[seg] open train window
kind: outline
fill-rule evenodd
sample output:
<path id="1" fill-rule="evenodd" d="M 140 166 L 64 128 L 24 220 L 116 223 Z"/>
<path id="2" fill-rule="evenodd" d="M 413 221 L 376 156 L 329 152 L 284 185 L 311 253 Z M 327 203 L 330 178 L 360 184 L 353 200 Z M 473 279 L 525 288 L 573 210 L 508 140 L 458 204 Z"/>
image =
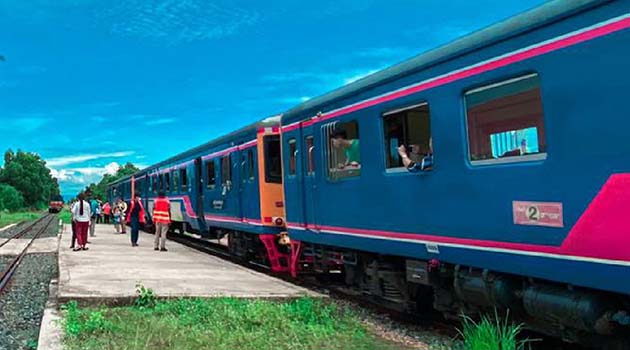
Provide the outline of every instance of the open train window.
<path id="1" fill-rule="evenodd" d="M 385 140 L 385 161 L 387 169 L 400 168 L 405 166 L 403 158 L 408 157 L 407 162 L 420 162 L 426 157 L 432 155 L 432 149 L 429 105 L 426 103 L 421 104 L 391 111 L 384 113 L 383 118 Z"/>
<path id="2" fill-rule="evenodd" d="M 282 183 L 282 161 L 281 154 L 280 135 L 270 135 L 263 138 L 264 146 L 265 180 L 268 183 Z"/>
<path id="3" fill-rule="evenodd" d="M 211 189 L 215 188 L 216 182 L 215 163 L 214 159 L 213 159 L 206 161 L 206 180 L 207 188 Z"/>
<path id="4" fill-rule="evenodd" d="M 292 138 L 288 140 L 289 151 L 288 170 L 288 175 L 296 175 L 296 166 L 297 146 L 296 139 Z"/>
<path id="5" fill-rule="evenodd" d="M 314 140 L 313 136 L 307 136 L 306 135 L 305 140 L 307 155 L 307 175 L 314 175 L 315 171 L 313 151 L 314 151 Z"/>
<path id="6" fill-rule="evenodd" d="M 469 157 L 472 164 L 476 165 L 546 159 L 544 121 L 539 79 L 538 74 L 530 74 L 521 77 L 471 90 L 465 93 L 469 149 Z"/>
<path id="7" fill-rule="evenodd" d="M 164 175 L 164 189 L 166 192 L 170 192 L 170 173 L 168 172 L 167 171 Z"/>
<path id="8" fill-rule="evenodd" d="M 231 160 L 231 155 L 229 154 L 227 155 L 222 157 L 221 160 L 221 182 L 224 186 L 232 182 Z"/>
<path id="9" fill-rule="evenodd" d="M 187 168 L 185 167 L 178 170 L 180 171 L 181 185 L 181 190 L 186 192 L 188 184 L 187 177 Z"/>
<path id="10" fill-rule="evenodd" d="M 330 180 L 338 180 L 344 178 L 360 176 L 361 171 L 360 146 L 358 122 L 355 120 L 343 123 L 337 122 L 330 123 L 323 126 L 324 135 L 327 140 L 326 158 L 327 160 L 327 175 Z"/>
<path id="11" fill-rule="evenodd" d="M 254 181 L 255 177 L 255 168 L 254 153 L 253 149 L 249 149 L 247 153 L 247 163 L 249 179 Z"/>

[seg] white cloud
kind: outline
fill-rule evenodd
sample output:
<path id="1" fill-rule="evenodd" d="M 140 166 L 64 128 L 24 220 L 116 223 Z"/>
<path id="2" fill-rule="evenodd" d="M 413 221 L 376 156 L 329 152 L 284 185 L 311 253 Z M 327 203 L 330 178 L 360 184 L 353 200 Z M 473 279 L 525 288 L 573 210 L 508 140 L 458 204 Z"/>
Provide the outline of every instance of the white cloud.
<path id="1" fill-rule="evenodd" d="M 29 133 L 35 131 L 50 122 L 50 119 L 42 116 L 39 114 L 28 114 L 22 117 L 17 117 L 6 120 L 2 120 L 0 123 L 0 130 L 10 131 L 13 133 Z"/>
<path id="2" fill-rule="evenodd" d="M 251 10 L 237 7 L 231 2 L 196 0 L 159 0 L 155 1 L 135 0 L 117 1 L 99 16 L 102 22 L 111 27 L 111 32 L 120 35 L 154 39 L 169 43 L 189 42 L 226 37 L 234 34 L 247 27 L 254 26 L 259 20 L 259 14 Z"/>
<path id="3" fill-rule="evenodd" d="M 168 124 L 172 123 L 176 121 L 174 118 L 159 118 L 155 119 L 149 120 L 145 122 L 145 125 L 150 126 L 154 126 L 159 125 Z"/>
<path id="4" fill-rule="evenodd" d="M 136 152 L 130 151 L 122 151 L 120 152 L 103 153 L 87 154 L 66 156 L 46 159 L 46 162 L 49 167 L 61 167 L 72 164 L 80 163 L 91 160 L 106 158 L 117 158 L 129 156 L 134 154 Z"/>
<path id="5" fill-rule="evenodd" d="M 60 169 L 51 168 L 51 173 L 53 177 L 57 178 L 61 185 L 65 188 L 77 188 L 88 185 L 91 183 L 96 183 L 100 181 L 103 175 L 108 174 L 114 175 L 121 166 L 116 162 L 111 162 L 103 167 L 80 167 Z"/>

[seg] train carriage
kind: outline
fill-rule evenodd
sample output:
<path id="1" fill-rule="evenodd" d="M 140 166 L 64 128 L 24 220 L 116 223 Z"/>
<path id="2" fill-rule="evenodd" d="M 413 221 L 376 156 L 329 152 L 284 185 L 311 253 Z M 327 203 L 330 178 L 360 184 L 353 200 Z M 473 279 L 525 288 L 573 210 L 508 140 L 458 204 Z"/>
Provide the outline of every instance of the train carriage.
<path id="1" fill-rule="evenodd" d="M 132 191 L 139 193 L 150 217 L 155 199 L 160 191 L 164 191 L 171 203 L 172 229 L 199 233 L 202 237 L 214 239 L 228 237 L 228 245 L 232 254 L 246 258 L 255 255 L 268 263 L 274 272 L 288 271 L 288 256 L 284 215 L 279 127 L 279 116 L 275 116 L 241 129 L 144 169 L 135 174 L 110 185 L 110 199 L 120 197 L 129 202 Z"/>
<path id="2" fill-rule="evenodd" d="M 392 303 L 434 307 L 448 315 L 508 307 L 535 328 L 573 341 L 589 334 L 618 335 L 628 331 L 630 303 L 630 224 L 625 213 L 630 212 L 630 145 L 625 140 L 630 121 L 625 117 L 630 77 L 630 1 L 554 1 L 297 106 L 282 115 L 282 142 L 288 229 L 292 243 L 292 270 L 343 271 L 348 283 Z"/>

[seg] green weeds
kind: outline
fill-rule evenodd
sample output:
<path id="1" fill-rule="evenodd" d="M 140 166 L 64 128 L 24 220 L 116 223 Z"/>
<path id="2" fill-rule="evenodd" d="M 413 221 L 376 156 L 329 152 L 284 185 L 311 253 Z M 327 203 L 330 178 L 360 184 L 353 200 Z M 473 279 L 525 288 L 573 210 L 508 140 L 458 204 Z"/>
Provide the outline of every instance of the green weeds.
<path id="1" fill-rule="evenodd" d="M 137 350 L 160 349 L 188 350 L 193 349 L 232 350 L 306 350 L 314 349 L 393 350 L 402 348 L 386 342 L 370 334 L 353 312 L 328 301 L 306 297 L 283 302 L 266 300 L 229 298 L 156 300 L 153 290 L 137 285 L 138 298 L 133 306 L 101 310 L 79 309 L 75 303 L 68 303 L 65 308 L 65 344 L 67 350 L 90 349 L 120 349 Z"/>
<path id="2" fill-rule="evenodd" d="M 526 350 L 531 340 L 527 339 L 520 341 L 518 337 L 523 328 L 523 324 L 515 324 L 510 321 L 508 315 L 502 320 L 495 311 L 494 317 L 483 315 L 478 322 L 467 316 L 463 316 L 463 322 L 462 329 L 458 329 L 459 334 L 463 339 L 463 350 Z"/>

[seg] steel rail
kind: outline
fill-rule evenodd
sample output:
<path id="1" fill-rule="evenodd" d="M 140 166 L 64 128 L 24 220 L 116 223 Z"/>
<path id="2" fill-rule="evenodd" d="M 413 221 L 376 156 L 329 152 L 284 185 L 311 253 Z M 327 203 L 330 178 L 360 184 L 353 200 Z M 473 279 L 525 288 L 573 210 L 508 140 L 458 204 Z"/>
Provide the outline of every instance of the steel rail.
<path id="1" fill-rule="evenodd" d="M 0 295 L 2 294 L 10 282 L 15 272 L 22 261 L 28 250 L 37 238 L 44 232 L 49 228 L 50 224 L 56 221 L 56 215 L 52 214 L 48 214 L 41 217 L 28 227 L 21 231 L 19 237 L 32 230 L 34 226 L 43 221 L 47 218 L 51 219 L 43 225 L 37 232 L 29 242 L 22 250 L 11 262 L 4 270 L 0 276 Z M 16 237 L 15 236 L 7 240 L 8 241 Z"/>

